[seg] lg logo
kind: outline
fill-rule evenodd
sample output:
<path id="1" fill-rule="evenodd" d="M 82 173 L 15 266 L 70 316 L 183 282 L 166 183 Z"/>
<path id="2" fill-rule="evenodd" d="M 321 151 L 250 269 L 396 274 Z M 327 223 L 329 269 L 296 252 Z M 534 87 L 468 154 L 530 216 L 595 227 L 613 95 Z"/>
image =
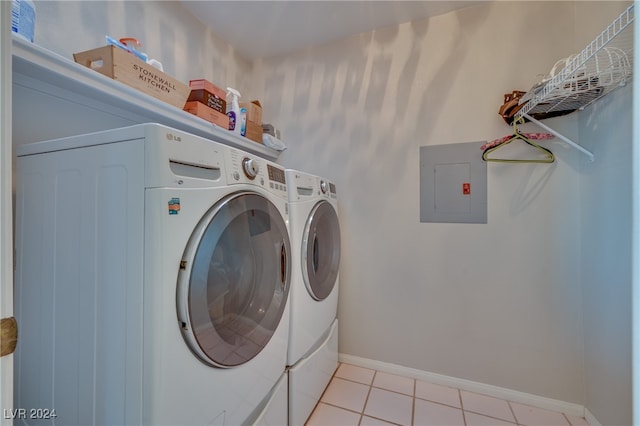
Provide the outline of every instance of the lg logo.
<path id="1" fill-rule="evenodd" d="M 180 136 L 176 136 L 171 133 L 166 133 L 166 136 L 167 140 L 171 140 L 175 141 L 180 142 L 182 141 Z"/>

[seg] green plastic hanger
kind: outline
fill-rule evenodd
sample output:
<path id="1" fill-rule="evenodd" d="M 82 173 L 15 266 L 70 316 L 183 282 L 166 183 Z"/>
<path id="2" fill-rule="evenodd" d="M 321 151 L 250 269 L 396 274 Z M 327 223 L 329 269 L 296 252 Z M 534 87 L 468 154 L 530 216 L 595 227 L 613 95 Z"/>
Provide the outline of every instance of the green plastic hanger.
<path id="1" fill-rule="evenodd" d="M 491 162 L 516 163 L 552 163 L 556 160 L 554 154 L 549 150 L 532 141 L 518 131 L 517 123 L 514 119 L 513 127 L 514 129 L 514 133 L 512 137 L 506 141 L 494 147 L 488 148 L 484 151 L 482 157 L 484 161 Z M 512 159 L 490 158 L 488 156 L 489 154 L 510 143 L 516 140 L 521 140 L 531 146 L 544 153 L 544 158 L 520 159 Z"/>

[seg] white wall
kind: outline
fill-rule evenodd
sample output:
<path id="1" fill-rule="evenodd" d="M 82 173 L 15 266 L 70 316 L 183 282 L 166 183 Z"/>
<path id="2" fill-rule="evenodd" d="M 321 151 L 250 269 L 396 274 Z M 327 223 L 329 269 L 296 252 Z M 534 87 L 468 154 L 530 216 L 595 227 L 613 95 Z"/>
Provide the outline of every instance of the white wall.
<path id="1" fill-rule="evenodd" d="M 360 35 L 337 43 L 257 63 L 255 72 L 263 78 L 264 119 L 281 127 L 289 148 L 281 157 L 283 164 L 329 177 L 337 182 L 344 241 L 339 314 L 341 321 L 340 352 L 519 390 L 575 403 L 586 403 L 582 319 L 580 195 L 580 154 L 558 141 L 547 144 L 558 157 L 554 165 L 519 165 L 489 164 L 489 223 L 485 225 L 428 224 L 419 223 L 419 146 L 491 139 L 511 132 L 496 114 L 504 93 L 516 88 L 526 90 L 560 58 L 574 52 L 575 12 L 573 2 L 498 2 Z M 573 138 L 578 135 L 575 116 L 546 121 Z M 608 7 L 609 15 L 590 16 L 599 31 L 617 15 L 619 6 Z M 529 30 L 543 21 L 546 31 Z"/>
<path id="2" fill-rule="evenodd" d="M 585 370 L 585 406 L 603 425 L 632 425 L 632 329 L 631 325 L 632 225 L 632 85 L 627 85 L 589 107 L 579 115 L 579 141 L 594 153 L 595 161 L 582 160 L 580 178 L 581 210 L 583 315 Z M 579 4 L 576 10 L 578 18 L 610 13 L 611 6 L 588 2 Z M 584 39 L 587 28 L 580 28 L 575 40 Z M 605 28 L 591 30 L 591 38 Z M 617 4 L 621 12 L 627 4 Z"/>
<path id="3" fill-rule="evenodd" d="M 232 85 L 247 88 L 250 84 L 251 63 L 236 54 L 232 46 L 222 40 L 177 2 L 171 1 L 36 1 L 36 23 L 35 42 L 41 46 L 71 59 L 73 54 L 105 45 L 105 34 L 117 39 L 124 37 L 134 37 L 143 43 L 143 50 L 151 57 L 161 61 L 167 73 L 186 84 L 191 79 L 206 78 L 221 87 Z"/>
<path id="4" fill-rule="evenodd" d="M 584 164 L 581 181 L 583 293 L 584 312 L 583 316 L 585 364 L 586 406 L 603 424 L 622 425 L 631 424 L 632 383 L 631 314 L 631 271 L 632 188 L 631 181 L 632 124 L 631 120 L 632 88 L 628 86 L 604 99 L 581 115 L 580 140 L 592 149 L 596 158 L 594 164 Z"/>

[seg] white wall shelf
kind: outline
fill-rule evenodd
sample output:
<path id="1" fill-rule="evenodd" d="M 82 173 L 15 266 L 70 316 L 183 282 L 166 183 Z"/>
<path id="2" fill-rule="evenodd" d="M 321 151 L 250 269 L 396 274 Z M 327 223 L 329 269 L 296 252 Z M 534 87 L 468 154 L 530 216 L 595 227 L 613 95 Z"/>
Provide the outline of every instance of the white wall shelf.
<path id="1" fill-rule="evenodd" d="M 60 99 L 66 104 L 71 103 L 83 109 L 91 111 L 99 122 L 99 114 L 112 117 L 117 116 L 131 124 L 150 122 L 159 123 L 250 152 L 269 159 L 277 159 L 279 152 L 238 135 L 232 133 L 207 121 L 103 75 L 62 56 L 24 40 L 14 35 L 12 43 L 14 93 L 16 85 L 38 93 L 46 94 L 46 99 Z M 33 117 L 33 110 L 22 105 L 20 109 L 14 106 L 14 115 L 27 114 L 32 116 L 17 119 L 31 122 L 36 127 L 39 121 Z M 79 125 L 79 133 L 87 132 L 87 125 Z M 73 116 L 63 126 L 69 126 Z M 50 112 L 56 105 L 48 105 Z M 74 134 L 73 129 L 69 129 L 70 134 Z"/>
<path id="2" fill-rule="evenodd" d="M 599 35 L 577 55 L 573 55 L 556 63 L 548 79 L 535 86 L 523 97 L 521 102 L 528 101 L 515 115 L 515 121 L 525 118 L 537 124 L 585 154 L 593 161 L 593 154 L 573 141 L 543 124 L 538 120 L 580 110 L 631 80 L 633 68 L 633 33 L 634 5 L 632 4 Z"/>

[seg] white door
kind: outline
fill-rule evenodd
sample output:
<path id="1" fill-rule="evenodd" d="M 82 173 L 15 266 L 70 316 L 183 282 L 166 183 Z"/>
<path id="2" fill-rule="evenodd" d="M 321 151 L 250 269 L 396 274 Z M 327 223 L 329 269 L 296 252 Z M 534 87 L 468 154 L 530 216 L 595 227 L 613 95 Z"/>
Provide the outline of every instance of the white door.
<path id="1" fill-rule="evenodd" d="M 310 295 L 316 300 L 321 301 L 328 297 L 336 284 L 340 261 L 340 234 L 339 223 L 336 211 L 330 203 L 323 200 L 316 204 L 309 215 L 304 230 L 302 246 L 302 268 L 305 284 Z"/>
<path id="2" fill-rule="evenodd" d="M 261 352 L 276 331 L 285 310 L 290 287 L 290 244 L 286 224 L 277 208 L 266 198 L 252 192 L 241 192 L 229 195 L 218 202 L 206 213 L 192 234 L 185 251 L 178 280 L 177 302 L 179 319 L 183 335 L 193 353 L 205 363 L 213 366 L 229 368 L 245 363 Z"/>
<path id="3" fill-rule="evenodd" d="M 640 364 L 640 231 L 640 194 L 638 190 L 640 186 L 640 142 L 640 84 L 634 81 L 633 103 L 633 161 L 632 165 L 633 175 L 633 212 L 632 225 L 633 231 L 632 250 L 633 256 L 632 263 L 633 267 L 632 284 L 632 308 L 633 334 L 632 338 L 633 344 L 632 365 L 634 365 L 632 382 L 633 408 L 633 420 L 634 424 L 640 423 L 640 368 L 634 368 Z M 640 32 L 634 22 L 634 58 L 640 54 Z M 633 61 L 634 74 L 639 76 L 640 66 L 637 61 Z"/>
<path id="4" fill-rule="evenodd" d="M 11 9 L 11 2 L 5 1 L 0 1 L 0 63 L 0 318 L 5 319 L 13 318 L 13 261 L 12 214 L 12 151 L 11 118 L 11 30 L 9 25 Z M 13 406 L 13 355 L 10 354 L 0 357 L 0 424 L 13 424 L 10 413 Z M 5 335 L 6 328 L 3 326 L 1 343 L 4 349 L 9 339 Z M 6 325 L 10 322 L 3 319 L 2 324 Z"/>

